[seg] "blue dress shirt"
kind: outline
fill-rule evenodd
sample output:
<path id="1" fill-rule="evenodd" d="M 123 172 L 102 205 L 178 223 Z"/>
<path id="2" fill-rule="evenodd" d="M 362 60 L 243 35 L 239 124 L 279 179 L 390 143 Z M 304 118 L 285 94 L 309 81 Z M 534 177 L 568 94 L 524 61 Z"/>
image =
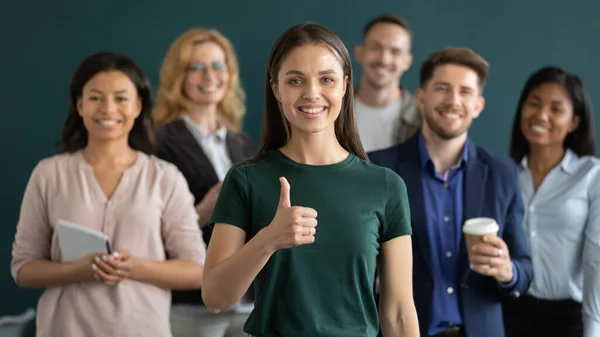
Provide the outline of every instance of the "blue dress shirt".
<path id="1" fill-rule="evenodd" d="M 429 235 L 434 283 L 433 298 L 428 332 L 431 336 L 451 327 L 463 325 L 459 305 L 459 278 L 458 271 L 459 263 L 457 257 L 464 240 L 462 240 L 463 208 L 463 194 L 465 167 L 468 160 L 468 146 L 465 144 L 462 156 L 456 165 L 443 174 L 437 173 L 426 146 L 423 136 L 419 133 L 419 144 L 421 171 L 427 227 Z M 514 279 L 509 283 L 500 286 L 511 287 L 517 283 L 516 271 L 513 265 Z"/>

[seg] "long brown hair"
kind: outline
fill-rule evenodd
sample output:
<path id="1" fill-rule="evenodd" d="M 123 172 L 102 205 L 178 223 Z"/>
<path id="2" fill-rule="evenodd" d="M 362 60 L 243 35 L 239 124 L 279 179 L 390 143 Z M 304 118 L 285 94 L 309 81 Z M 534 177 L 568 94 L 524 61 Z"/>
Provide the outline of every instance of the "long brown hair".
<path id="1" fill-rule="evenodd" d="M 195 45 L 207 42 L 213 42 L 219 45 L 224 51 L 229 75 L 229 83 L 223 100 L 219 102 L 217 110 L 221 121 L 230 131 L 239 132 L 242 128 L 242 121 L 245 114 L 245 93 L 240 85 L 238 61 L 233 47 L 230 41 L 217 31 L 200 28 L 192 28 L 180 35 L 171 45 L 163 61 L 160 73 L 160 83 L 156 106 L 154 110 L 154 122 L 158 126 L 171 122 L 179 118 L 183 111 L 189 111 L 193 103 L 184 93 L 183 84 L 187 74 L 192 50 Z"/>
<path id="2" fill-rule="evenodd" d="M 345 46 L 336 34 L 324 26 L 314 23 L 295 25 L 278 38 L 271 50 L 268 61 L 265 83 L 265 108 L 260 148 L 256 159 L 264 158 L 267 154 L 282 147 L 288 143 L 291 133 L 289 122 L 286 119 L 272 90 L 271 83 L 277 84 L 278 76 L 281 66 L 292 49 L 305 45 L 318 45 L 326 47 L 338 58 L 343 69 L 344 77 L 347 77 L 347 85 L 351 88 L 353 81 L 351 59 Z M 336 137 L 342 147 L 347 151 L 364 160 L 369 160 L 363 148 L 356 126 L 354 111 L 354 91 L 350 89 L 345 93 L 340 114 L 336 120 L 334 125 Z"/>

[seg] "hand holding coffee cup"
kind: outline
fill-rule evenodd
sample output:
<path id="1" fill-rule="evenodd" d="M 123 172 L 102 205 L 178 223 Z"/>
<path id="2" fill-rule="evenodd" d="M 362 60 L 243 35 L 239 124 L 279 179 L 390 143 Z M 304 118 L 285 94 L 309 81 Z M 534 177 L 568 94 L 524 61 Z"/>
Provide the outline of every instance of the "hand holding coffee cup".
<path id="1" fill-rule="evenodd" d="M 469 260 L 472 270 L 480 274 L 493 277 L 500 282 L 507 283 L 513 280 L 513 270 L 508 248 L 505 242 L 497 236 L 499 227 L 495 220 L 491 218 L 474 218 L 466 221 L 462 229 L 465 236 Z"/>

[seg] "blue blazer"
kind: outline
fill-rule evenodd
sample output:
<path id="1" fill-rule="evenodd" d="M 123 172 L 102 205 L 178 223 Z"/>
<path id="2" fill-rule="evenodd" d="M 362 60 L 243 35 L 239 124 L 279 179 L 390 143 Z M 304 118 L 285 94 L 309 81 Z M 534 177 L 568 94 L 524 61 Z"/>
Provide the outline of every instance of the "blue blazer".
<path id="1" fill-rule="evenodd" d="M 529 250 L 522 224 L 524 211 L 517 167 L 511 159 L 494 156 L 469 142 L 469 159 L 466 166 L 463 195 L 464 218 L 483 217 L 495 218 L 500 227 L 498 235 L 506 242 L 518 276 L 517 284 L 510 289 L 501 288 L 494 278 L 478 274 L 470 269 L 465 244 L 461 243 L 458 288 L 463 325 L 467 337 L 505 337 L 501 304 L 506 297 L 517 297 L 526 293 L 532 280 L 533 272 Z M 409 198 L 413 231 L 412 241 L 413 247 L 413 284 L 414 300 L 418 315 L 421 336 L 427 337 L 434 280 L 432 276 L 430 245 L 425 213 L 417 133 L 405 142 L 390 148 L 369 153 L 369 158 L 374 164 L 390 168 L 402 177 L 406 184 Z"/>

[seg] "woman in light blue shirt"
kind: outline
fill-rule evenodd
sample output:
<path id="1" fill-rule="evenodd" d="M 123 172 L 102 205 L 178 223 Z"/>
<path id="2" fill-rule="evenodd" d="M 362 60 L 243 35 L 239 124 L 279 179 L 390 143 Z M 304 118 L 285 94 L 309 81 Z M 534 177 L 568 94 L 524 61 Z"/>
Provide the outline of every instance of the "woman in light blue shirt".
<path id="1" fill-rule="evenodd" d="M 509 301 L 503 305 L 507 337 L 535 336 L 586 337 L 600 337 L 600 160 L 594 157 L 594 136 L 591 104 L 586 90 L 580 78 L 559 68 L 545 67 L 534 73 L 528 80 L 521 95 L 513 127 L 510 149 L 510 155 L 521 167 L 520 179 L 525 210 L 524 225 L 531 249 L 534 277 L 532 284 L 527 294 L 518 299 Z"/>

